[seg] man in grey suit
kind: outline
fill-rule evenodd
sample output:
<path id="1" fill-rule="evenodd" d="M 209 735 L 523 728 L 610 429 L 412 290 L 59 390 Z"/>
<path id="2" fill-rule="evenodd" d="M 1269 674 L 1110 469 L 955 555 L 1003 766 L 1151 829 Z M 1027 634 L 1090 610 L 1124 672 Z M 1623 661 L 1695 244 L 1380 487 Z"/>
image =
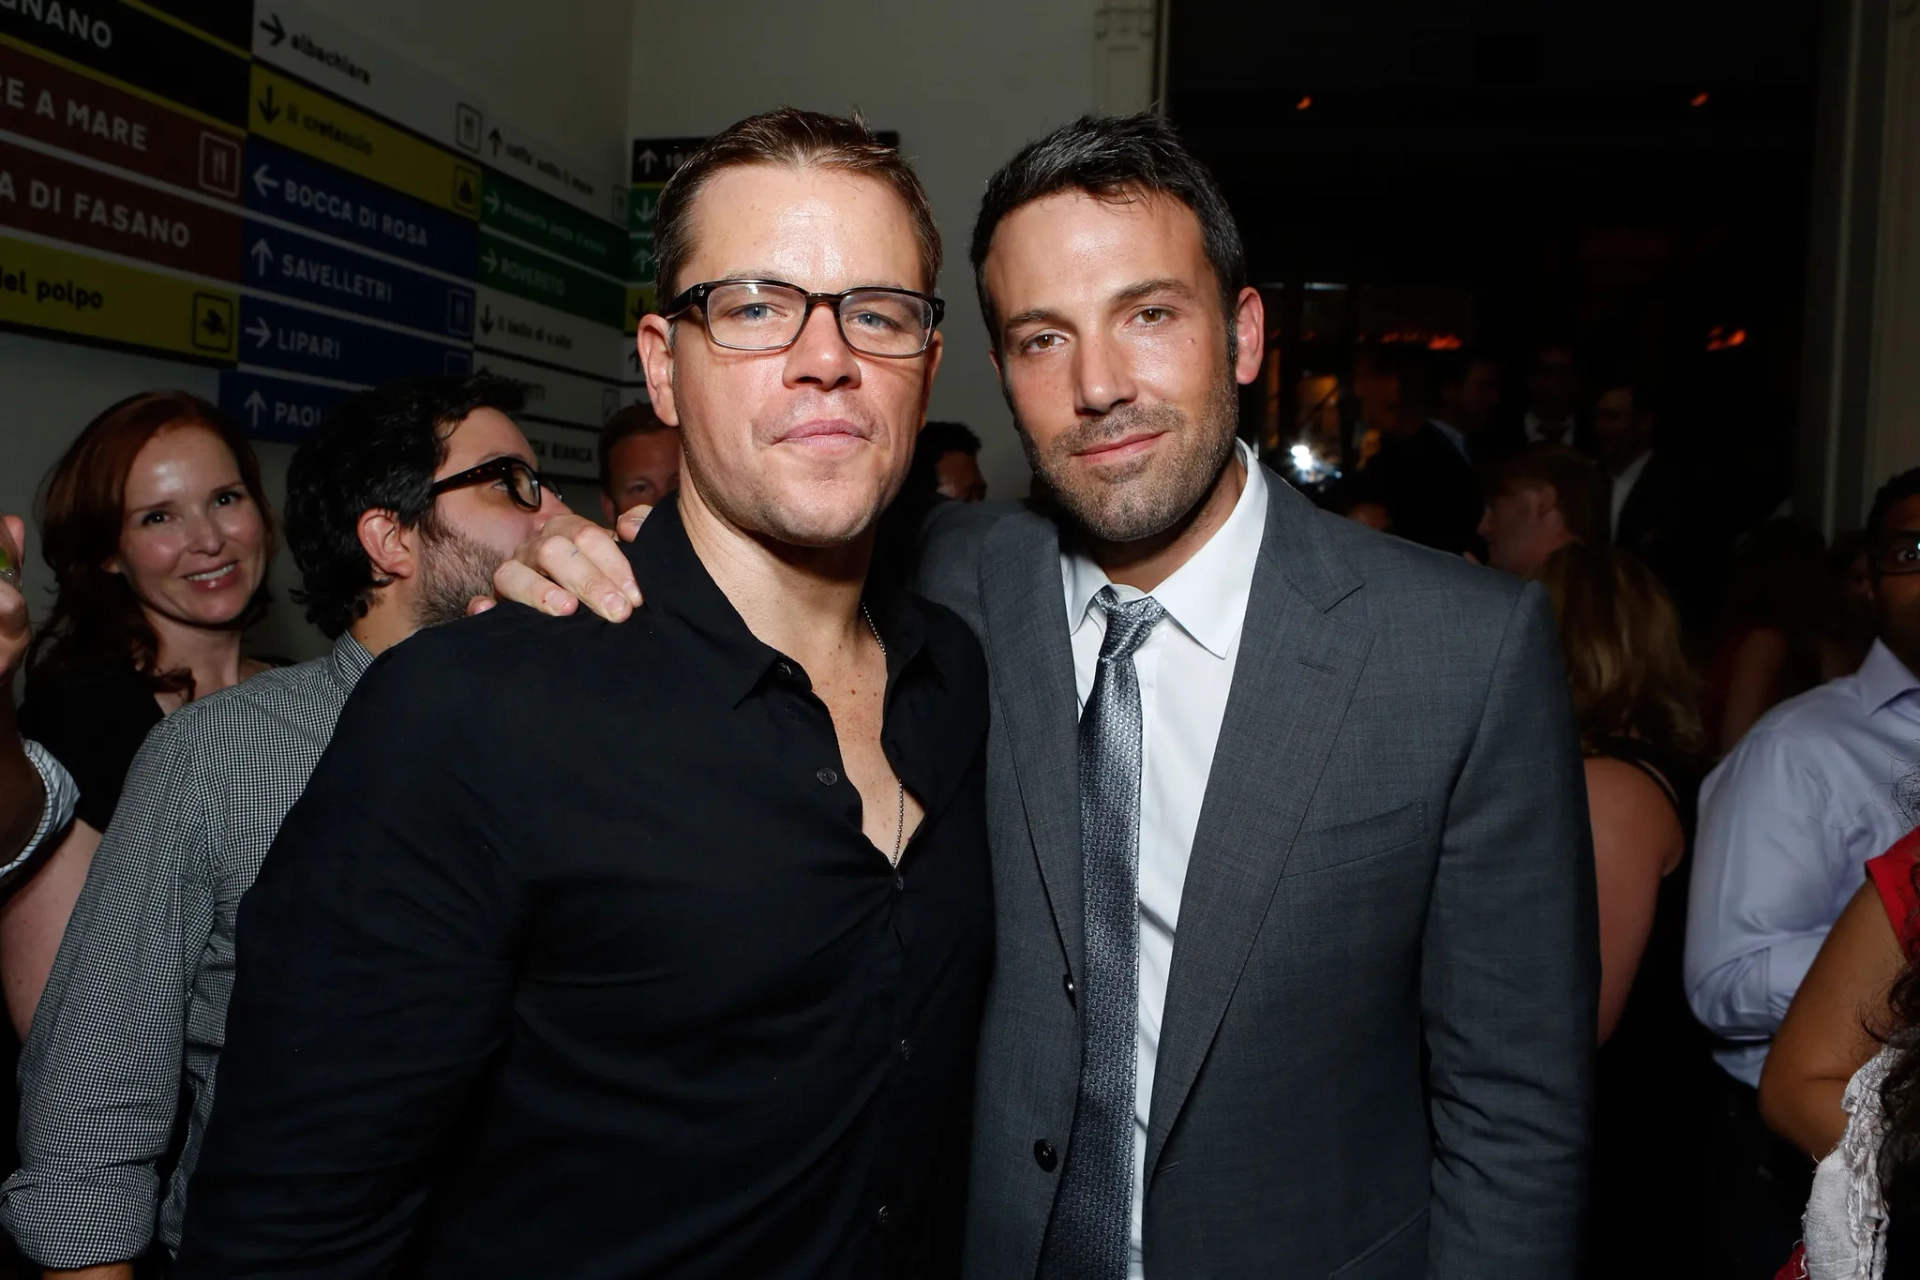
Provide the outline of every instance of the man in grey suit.
<path id="1" fill-rule="evenodd" d="M 966 1265 L 977 1280 L 1245 1277 L 1570 1277 L 1577 1268 L 1598 964 L 1592 864 L 1569 700 L 1542 591 L 1319 512 L 1236 443 L 1236 386 L 1260 376 L 1265 319 L 1230 212 L 1210 177 L 1158 118 L 1082 119 L 1025 149 L 989 182 L 972 256 L 998 370 L 1024 444 L 1057 510 L 943 505 L 929 525 L 922 588 L 965 615 L 987 647 L 993 690 L 988 783 L 999 943 L 981 1048 Z M 603 534 L 559 524 L 495 577 L 501 593 L 554 610 L 554 582 L 616 617 L 636 590 Z"/>

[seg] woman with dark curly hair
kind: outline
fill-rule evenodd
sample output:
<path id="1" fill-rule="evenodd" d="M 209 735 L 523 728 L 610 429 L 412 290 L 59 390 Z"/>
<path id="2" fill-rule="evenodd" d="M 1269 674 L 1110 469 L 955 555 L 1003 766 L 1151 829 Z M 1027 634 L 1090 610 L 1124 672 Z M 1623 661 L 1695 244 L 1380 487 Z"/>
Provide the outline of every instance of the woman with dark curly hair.
<path id="1" fill-rule="evenodd" d="M 148 392 L 120 401 L 92 420 L 55 466 L 39 503 L 43 554 L 54 575 L 58 596 L 29 656 L 19 728 L 55 756 L 81 787 L 75 822 L 43 866 L 0 907 L 0 971 L 11 1021 L 24 1038 L 100 836 L 112 816 L 127 771 L 149 728 L 184 703 L 229 686 L 261 668 L 241 655 L 242 632 L 265 613 L 273 531 L 256 459 L 244 438 L 210 403 L 184 392 Z"/>
<path id="2" fill-rule="evenodd" d="M 1759 1101 L 1766 1122 L 1819 1163 L 1804 1223 L 1805 1249 L 1782 1273 L 1782 1277 L 1840 1278 L 1920 1275 L 1920 1052 L 1920 882 L 1920 830 L 1866 864 L 1867 880 L 1835 923 L 1784 1018 L 1761 1079 Z M 1920 812 L 1920 774 L 1905 785 L 1908 813 Z"/>

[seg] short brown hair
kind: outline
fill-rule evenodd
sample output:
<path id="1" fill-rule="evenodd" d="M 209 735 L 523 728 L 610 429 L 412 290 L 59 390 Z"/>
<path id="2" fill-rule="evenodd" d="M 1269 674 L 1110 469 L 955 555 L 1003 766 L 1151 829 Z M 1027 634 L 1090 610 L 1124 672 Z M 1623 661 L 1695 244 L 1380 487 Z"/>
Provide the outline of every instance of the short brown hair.
<path id="1" fill-rule="evenodd" d="M 658 416 L 649 403 L 636 402 L 620 409 L 607 419 L 601 428 L 599 440 L 599 481 L 601 490 L 610 497 L 615 497 L 612 491 L 611 454 L 618 445 L 629 438 L 653 434 L 670 429 Z"/>
<path id="2" fill-rule="evenodd" d="M 125 576 L 103 567 L 118 554 L 122 538 L 126 481 L 138 454 L 149 441 L 168 429 L 197 426 L 215 433 L 234 457 L 243 485 L 258 510 L 266 536 L 264 563 L 272 564 L 274 527 L 257 460 L 242 432 L 212 404 L 185 391 L 156 391 L 137 394 L 107 408 L 85 427 L 52 470 L 38 503 L 42 555 L 54 574 L 57 592 L 52 611 L 34 639 L 28 667 L 28 685 L 66 671 L 129 664 L 158 692 L 193 691 L 190 671 L 158 671 L 159 640 Z M 242 631 L 264 616 L 271 600 L 265 576 L 230 629 Z"/>
<path id="3" fill-rule="evenodd" d="M 928 197 L 916 173 L 897 149 L 881 141 L 857 111 L 848 118 L 785 107 L 741 120 L 697 147 L 665 185 L 657 206 L 654 225 L 654 257 L 660 304 L 666 303 L 685 287 L 678 277 L 692 250 L 691 216 L 697 195 L 714 176 L 730 168 L 759 165 L 830 169 L 872 177 L 890 187 L 904 201 L 912 218 L 928 291 L 935 288 L 942 262 L 941 240 Z"/>
<path id="4" fill-rule="evenodd" d="M 1610 490 L 1606 475 L 1595 461 L 1564 445 L 1542 444 L 1531 446 L 1502 460 L 1496 465 L 1487 491 L 1490 499 L 1524 488 L 1547 488 L 1555 492 L 1558 510 L 1569 533 L 1582 542 L 1605 545 L 1609 540 Z"/>
<path id="5" fill-rule="evenodd" d="M 1630 555 L 1596 543 L 1566 545 L 1554 553 L 1541 574 L 1556 616 L 1563 658 L 1572 689 L 1577 727 L 1583 747 L 1591 755 L 1607 737 L 1634 736 L 1673 750 L 1698 751 L 1702 740 L 1695 679 L 1682 648 L 1678 616 L 1669 598 L 1649 569 Z"/>

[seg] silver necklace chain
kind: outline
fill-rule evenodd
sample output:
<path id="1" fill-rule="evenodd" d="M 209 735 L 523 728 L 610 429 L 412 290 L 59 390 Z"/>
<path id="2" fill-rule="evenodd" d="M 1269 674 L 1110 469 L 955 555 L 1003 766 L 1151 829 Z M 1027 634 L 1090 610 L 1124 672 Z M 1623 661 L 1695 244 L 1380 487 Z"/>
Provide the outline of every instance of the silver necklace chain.
<path id="1" fill-rule="evenodd" d="M 897 804 L 896 839 L 889 861 L 897 867 L 901 857 L 904 833 L 904 782 L 896 774 Z M 884 663 L 887 656 L 887 649 L 866 605 L 863 601 L 860 610 L 880 650 Z M 883 724 L 884 720 L 884 696 L 883 692 Z"/>

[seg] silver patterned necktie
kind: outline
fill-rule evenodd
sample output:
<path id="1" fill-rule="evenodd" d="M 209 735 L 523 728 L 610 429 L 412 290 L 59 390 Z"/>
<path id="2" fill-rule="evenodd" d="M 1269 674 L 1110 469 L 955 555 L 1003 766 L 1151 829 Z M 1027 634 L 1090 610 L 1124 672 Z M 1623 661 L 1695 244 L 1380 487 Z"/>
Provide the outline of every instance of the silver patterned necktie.
<path id="1" fill-rule="evenodd" d="M 1092 690 L 1080 719 L 1078 748 L 1084 914 L 1084 981 L 1080 1000 L 1083 1034 L 1082 1068 L 1068 1154 L 1043 1253 L 1043 1280 L 1125 1280 L 1129 1269 L 1136 1099 L 1138 992 L 1138 865 L 1143 726 L 1139 681 L 1132 657 L 1166 613 L 1151 596 L 1120 603 L 1110 586 L 1096 597 L 1108 618 Z"/>

